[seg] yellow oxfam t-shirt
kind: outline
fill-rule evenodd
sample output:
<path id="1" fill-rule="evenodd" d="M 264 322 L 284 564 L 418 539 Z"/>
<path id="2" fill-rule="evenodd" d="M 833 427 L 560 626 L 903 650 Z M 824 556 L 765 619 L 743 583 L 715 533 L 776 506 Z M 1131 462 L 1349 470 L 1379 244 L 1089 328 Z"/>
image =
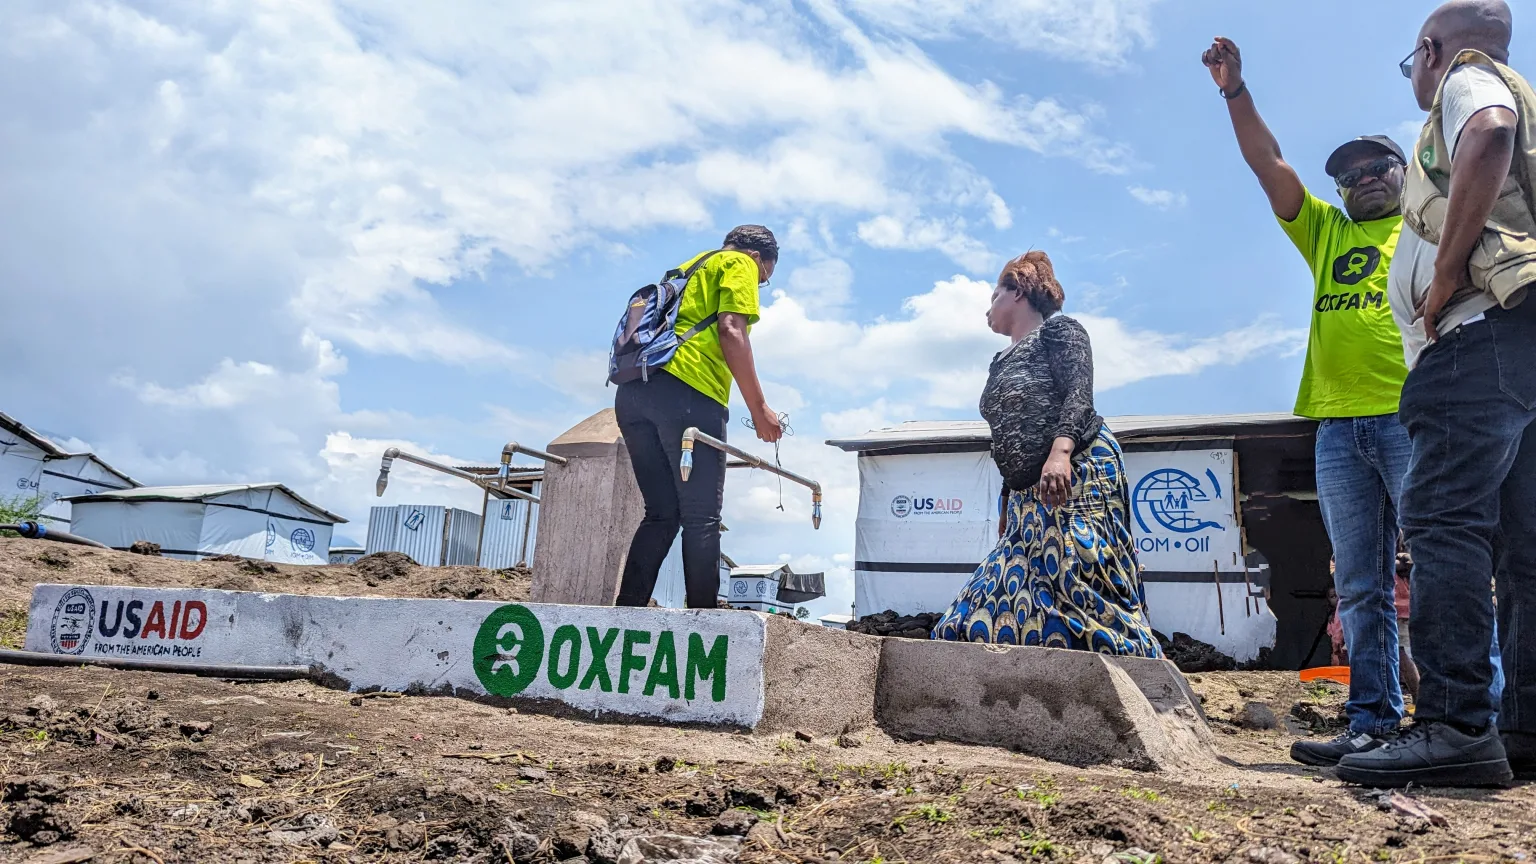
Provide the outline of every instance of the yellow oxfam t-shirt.
<path id="1" fill-rule="evenodd" d="M 1351 220 L 1344 212 L 1307 192 L 1301 211 L 1294 221 L 1279 223 L 1308 262 L 1315 284 L 1312 318 L 1306 358 L 1294 413 L 1313 419 L 1360 417 L 1396 413 L 1406 372 L 1401 338 L 1388 303 L 1387 276 L 1402 226 L 1400 215 L 1362 223 Z"/>
<path id="2" fill-rule="evenodd" d="M 680 304 L 675 332 L 680 336 L 709 315 L 717 313 L 738 313 L 746 316 L 749 325 L 759 321 L 759 273 L 756 261 L 740 251 L 721 251 L 712 256 L 689 280 Z M 678 347 L 675 354 L 665 367 L 666 371 L 723 405 L 728 405 L 733 378 L 725 360 L 718 336 L 718 324 L 711 324 Z M 685 270 L 702 256 L 697 254 L 677 269 Z"/>

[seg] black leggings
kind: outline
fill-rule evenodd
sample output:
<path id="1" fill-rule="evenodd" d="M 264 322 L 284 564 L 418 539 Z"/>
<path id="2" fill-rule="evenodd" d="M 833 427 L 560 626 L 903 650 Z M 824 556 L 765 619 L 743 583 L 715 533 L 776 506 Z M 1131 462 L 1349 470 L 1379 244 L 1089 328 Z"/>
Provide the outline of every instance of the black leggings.
<path id="1" fill-rule="evenodd" d="M 651 596 L 662 565 L 681 527 L 683 560 L 688 608 L 715 608 L 719 587 L 720 530 L 726 458 L 723 452 L 703 445 L 695 448 L 690 479 L 683 483 L 679 472 L 683 430 L 692 427 L 724 441 L 729 413 L 727 408 L 674 376 L 658 371 L 647 381 L 633 381 L 620 385 L 615 398 L 616 416 L 645 505 L 645 515 L 632 540 L 625 565 L 616 606 L 646 606 Z"/>

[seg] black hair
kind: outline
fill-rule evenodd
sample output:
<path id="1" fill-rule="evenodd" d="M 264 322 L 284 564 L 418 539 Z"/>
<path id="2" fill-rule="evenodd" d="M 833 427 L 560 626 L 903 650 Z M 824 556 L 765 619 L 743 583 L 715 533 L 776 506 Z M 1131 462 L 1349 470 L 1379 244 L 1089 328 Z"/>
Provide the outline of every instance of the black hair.
<path id="1" fill-rule="evenodd" d="M 763 259 L 776 262 L 779 256 L 779 248 L 775 237 L 769 229 L 760 225 L 743 225 L 735 227 L 727 234 L 722 245 L 744 251 L 757 251 Z"/>

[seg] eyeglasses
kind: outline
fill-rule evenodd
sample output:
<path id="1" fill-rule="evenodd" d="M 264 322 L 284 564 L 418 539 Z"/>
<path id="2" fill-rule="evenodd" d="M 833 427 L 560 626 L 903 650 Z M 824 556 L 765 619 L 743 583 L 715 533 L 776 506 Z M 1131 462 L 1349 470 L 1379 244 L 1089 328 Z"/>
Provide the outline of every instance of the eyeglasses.
<path id="1" fill-rule="evenodd" d="M 1360 184 L 1366 176 L 1380 179 L 1386 176 L 1393 168 L 1402 164 L 1398 159 L 1389 156 L 1379 158 L 1361 167 L 1349 169 L 1340 173 L 1335 179 L 1336 183 L 1340 189 L 1350 189 Z"/>
<path id="2" fill-rule="evenodd" d="M 1417 55 L 1424 46 L 1422 42 L 1399 64 L 1400 73 L 1406 78 L 1411 78 Z M 1442 44 L 1437 40 L 1431 40 L 1430 43 L 1436 50 L 1440 50 Z"/>

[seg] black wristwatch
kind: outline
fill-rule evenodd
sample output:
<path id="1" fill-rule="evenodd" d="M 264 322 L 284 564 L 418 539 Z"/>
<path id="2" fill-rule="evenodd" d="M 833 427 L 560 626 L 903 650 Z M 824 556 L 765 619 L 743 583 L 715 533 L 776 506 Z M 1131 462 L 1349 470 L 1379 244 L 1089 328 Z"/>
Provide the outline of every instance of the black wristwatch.
<path id="1" fill-rule="evenodd" d="M 1239 87 L 1233 92 L 1230 95 L 1218 87 L 1218 92 L 1227 100 L 1231 100 L 1236 98 L 1248 90 L 1247 89 L 1245 81 L 1240 83 Z"/>

